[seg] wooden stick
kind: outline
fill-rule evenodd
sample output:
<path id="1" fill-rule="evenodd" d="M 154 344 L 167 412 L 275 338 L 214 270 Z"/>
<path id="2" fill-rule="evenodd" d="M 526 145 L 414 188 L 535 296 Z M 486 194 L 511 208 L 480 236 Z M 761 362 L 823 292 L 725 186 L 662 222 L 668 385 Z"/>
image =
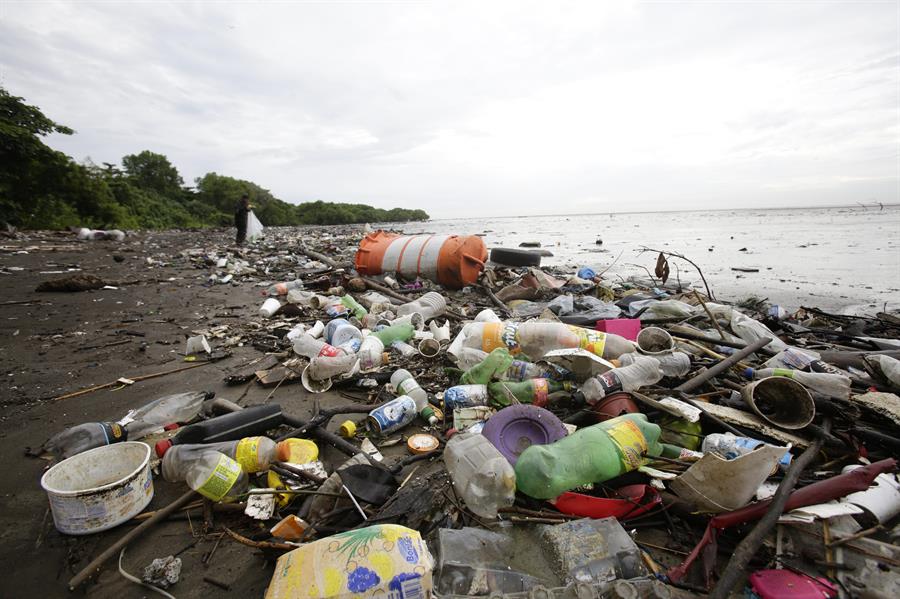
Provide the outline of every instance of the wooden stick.
<path id="1" fill-rule="evenodd" d="M 282 543 L 261 541 L 254 541 L 238 534 L 228 528 L 224 528 L 225 532 L 235 540 L 240 543 L 254 548 L 261 549 L 292 550 L 297 548 L 297 545 L 294 545 Z"/>
<path id="2" fill-rule="evenodd" d="M 69 581 L 68 585 L 70 591 L 74 591 L 91 577 L 96 574 L 104 563 L 128 545 L 132 541 L 185 505 L 197 496 L 196 491 L 190 490 L 164 508 L 156 511 L 154 515 L 127 533 L 93 560 Z"/>
<path id="3" fill-rule="evenodd" d="M 135 382 L 138 382 L 155 378 L 170 374 L 181 372 L 186 370 L 203 366 L 212 363 L 207 361 L 193 364 L 172 370 L 155 373 L 151 374 L 132 377 L 126 377 Z M 115 386 L 119 383 L 118 378 L 116 381 L 92 387 L 75 392 L 53 398 L 50 401 L 56 401 L 70 398 L 86 394 L 95 391 Z"/>
<path id="4" fill-rule="evenodd" d="M 726 338 L 724 333 L 716 319 L 710 311 L 697 290 L 693 290 L 693 294 L 700 303 L 704 310 L 719 333 L 722 340 Z"/>

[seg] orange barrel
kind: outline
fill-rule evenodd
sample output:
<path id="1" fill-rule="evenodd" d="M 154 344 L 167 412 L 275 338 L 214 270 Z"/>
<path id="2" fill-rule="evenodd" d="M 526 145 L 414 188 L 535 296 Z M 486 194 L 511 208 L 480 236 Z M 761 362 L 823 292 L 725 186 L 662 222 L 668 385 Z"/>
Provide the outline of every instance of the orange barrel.
<path id="1" fill-rule="evenodd" d="M 368 234 L 361 242 L 355 260 L 356 269 L 362 275 L 374 275 L 386 272 L 396 272 L 409 279 L 419 276 L 438 282 L 448 288 L 458 288 L 475 283 L 488 257 L 487 249 L 479 236 L 430 235 L 401 236 L 381 231 Z"/>

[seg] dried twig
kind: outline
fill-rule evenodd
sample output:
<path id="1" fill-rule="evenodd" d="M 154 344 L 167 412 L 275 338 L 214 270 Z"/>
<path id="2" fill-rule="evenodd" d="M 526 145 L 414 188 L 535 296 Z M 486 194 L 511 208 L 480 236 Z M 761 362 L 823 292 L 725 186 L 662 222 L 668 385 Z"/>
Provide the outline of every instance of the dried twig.
<path id="1" fill-rule="evenodd" d="M 661 253 L 661 254 L 681 259 L 687 262 L 696 268 L 698 271 L 706 289 L 707 296 L 714 300 L 717 300 L 710 289 L 703 273 L 699 266 L 693 261 L 681 254 L 669 251 L 659 250 L 642 246 L 640 254 L 647 252 Z"/>

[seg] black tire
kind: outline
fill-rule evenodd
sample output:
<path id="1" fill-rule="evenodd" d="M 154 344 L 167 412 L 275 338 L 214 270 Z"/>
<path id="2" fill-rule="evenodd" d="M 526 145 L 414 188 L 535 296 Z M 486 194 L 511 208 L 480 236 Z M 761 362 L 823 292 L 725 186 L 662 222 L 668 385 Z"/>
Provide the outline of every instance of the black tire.
<path id="1" fill-rule="evenodd" d="M 521 250 L 500 248 L 493 248 L 490 252 L 490 260 L 495 263 L 510 266 L 523 266 L 521 267 L 539 266 L 541 261 L 541 256 L 537 253 L 525 250 Z"/>

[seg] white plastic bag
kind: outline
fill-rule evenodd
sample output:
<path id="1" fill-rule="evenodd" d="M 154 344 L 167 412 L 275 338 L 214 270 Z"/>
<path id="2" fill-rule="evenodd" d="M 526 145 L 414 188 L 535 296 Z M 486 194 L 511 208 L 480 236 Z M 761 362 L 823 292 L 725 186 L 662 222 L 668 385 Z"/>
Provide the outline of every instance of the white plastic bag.
<path id="1" fill-rule="evenodd" d="M 250 241 L 254 241 L 262 235 L 264 227 L 256 216 L 252 210 L 248 212 L 247 221 L 247 239 Z"/>

